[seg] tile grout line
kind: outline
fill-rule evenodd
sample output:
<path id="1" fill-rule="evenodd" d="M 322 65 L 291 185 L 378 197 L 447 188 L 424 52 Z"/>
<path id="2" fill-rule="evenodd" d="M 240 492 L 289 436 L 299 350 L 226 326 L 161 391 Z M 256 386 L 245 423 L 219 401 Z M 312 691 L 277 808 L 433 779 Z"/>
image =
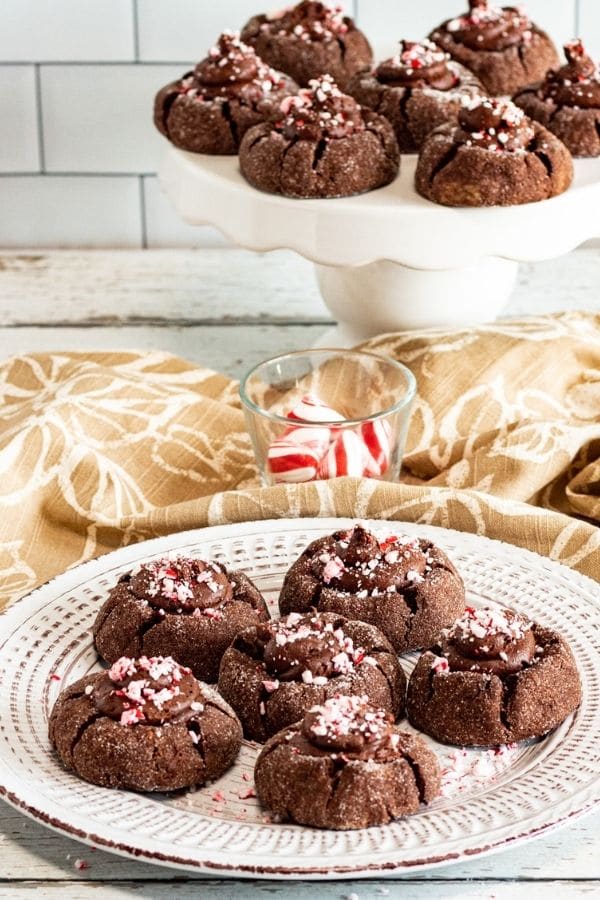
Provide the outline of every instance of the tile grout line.
<path id="1" fill-rule="evenodd" d="M 8 178 L 31 177 L 38 177 L 43 176 L 47 178 L 57 177 L 76 178 L 128 178 L 151 177 L 157 177 L 157 172 L 107 172 L 89 171 L 73 172 L 58 170 L 49 172 L 45 170 L 41 172 L 37 170 L 21 171 L 0 172 L 0 179 Z"/>
<path id="2" fill-rule="evenodd" d="M 142 249 L 148 249 L 148 240 L 147 217 L 144 176 L 140 175 L 138 178 L 139 188 L 140 217 L 141 231 L 141 239 Z"/>
<path id="3" fill-rule="evenodd" d="M 36 114 L 38 137 L 38 149 L 40 171 L 43 175 L 46 171 L 46 166 L 44 138 L 42 102 L 41 87 L 41 68 L 38 62 L 34 66 L 35 94 Z"/>
<path id="4" fill-rule="evenodd" d="M 140 51 L 139 28 L 139 17 L 138 4 L 137 0 L 131 0 L 132 6 L 133 28 L 134 50 L 134 59 L 135 63 L 140 63 Z"/>

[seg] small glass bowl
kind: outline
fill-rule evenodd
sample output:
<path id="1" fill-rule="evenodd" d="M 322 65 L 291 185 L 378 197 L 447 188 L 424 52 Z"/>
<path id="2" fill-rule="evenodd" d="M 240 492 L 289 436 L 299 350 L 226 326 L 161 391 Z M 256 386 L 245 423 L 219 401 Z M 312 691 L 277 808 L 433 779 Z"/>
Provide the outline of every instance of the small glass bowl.
<path id="1" fill-rule="evenodd" d="M 245 376 L 240 385 L 240 395 L 263 484 L 298 483 L 348 475 L 394 481 L 399 479 L 411 407 L 416 391 L 416 381 L 410 369 L 391 358 L 362 351 L 319 349 L 284 354 L 260 363 Z"/>

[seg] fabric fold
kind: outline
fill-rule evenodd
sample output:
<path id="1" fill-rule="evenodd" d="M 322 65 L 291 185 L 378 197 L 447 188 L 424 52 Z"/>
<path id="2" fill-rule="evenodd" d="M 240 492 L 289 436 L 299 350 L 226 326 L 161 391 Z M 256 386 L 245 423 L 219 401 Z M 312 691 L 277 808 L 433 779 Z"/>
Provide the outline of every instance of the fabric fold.
<path id="1" fill-rule="evenodd" d="M 492 324 L 453 333 L 440 331 L 383 335 L 362 346 L 391 356 L 410 366 L 418 381 L 418 393 L 410 426 L 402 484 L 346 479 L 261 489 L 237 394 L 237 384 L 224 376 L 163 353 L 45 353 L 12 358 L 0 366 L 0 607 L 70 566 L 125 544 L 184 529 L 256 519 L 310 516 L 339 516 L 425 522 L 505 540 L 558 560 L 600 580 L 600 315 L 571 312 Z"/>

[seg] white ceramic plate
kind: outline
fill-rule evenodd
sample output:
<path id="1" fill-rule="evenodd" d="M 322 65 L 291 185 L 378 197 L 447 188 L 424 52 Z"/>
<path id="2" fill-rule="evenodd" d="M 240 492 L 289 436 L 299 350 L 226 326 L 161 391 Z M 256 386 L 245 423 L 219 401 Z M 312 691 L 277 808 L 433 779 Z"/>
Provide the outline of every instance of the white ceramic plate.
<path id="1" fill-rule="evenodd" d="M 98 667 L 89 631 L 97 610 L 119 575 L 139 562 L 171 550 L 202 554 L 248 572 L 273 606 L 284 572 L 311 539 L 353 523 L 339 518 L 268 521 L 190 531 L 123 548 L 63 574 L 11 607 L 0 620 L 0 796 L 38 821 L 83 842 L 147 861 L 224 876 L 332 878 L 347 874 L 358 877 L 391 875 L 466 859 L 522 842 L 589 810 L 600 800 L 600 609 L 598 585 L 583 576 L 529 552 L 486 538 L 433 527 L 379 521 L 365 523 L 380 535 L 404 533 L 431 538 L 450 554 L 463 575 L 471 604 L 500 603 L 564 633 L 577 658 L 583 683 L 583 702 L 578 712 L 547 738 L 496 755 L 491 751 L 458 751 L 436 745 L 444 766 L 444 795 L 416 815 L 384 827 L 348 832 L 331 832 L 272 822 L 248 795 L 256 746 L 246 743 L 234 768 L 215 785 L 174 797 L 143 795 L 94 787 L 63 771 L 52 752 L 47 737 L 48 712 L 62 687 Z M 401 660 L 408 673 L 415 661 L 414 653 Z"/>

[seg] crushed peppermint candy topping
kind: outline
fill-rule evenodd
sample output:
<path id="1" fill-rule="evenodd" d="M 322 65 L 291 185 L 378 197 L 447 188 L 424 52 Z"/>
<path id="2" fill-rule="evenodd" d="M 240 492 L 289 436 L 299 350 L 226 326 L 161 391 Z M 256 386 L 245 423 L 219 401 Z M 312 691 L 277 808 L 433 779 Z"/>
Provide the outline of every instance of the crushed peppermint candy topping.
<path id="1" fill-rule="evenodd" d="M 225 30 L 221 34 L 217 43 L 208 50 L 206 62 L 212 71 L 216 68 L 223 70 L 224 76 L 228 73 L 227 80 L 231 84 L 248 82 L 258 86 L 265 93 L 270 93 L 274 88 L 283 86 L 282 74 L 269 66 L 257 55 L 255 50 L 240 39 L 240 35 L 238 31 Z M 205 84 L 202 77 L 205 63 L 203 62 L 198 65 L 196 72 L 201 87 L 213 87 L 212 83 Z"/>
<path id="2" fill-rule="evenodd" d="M 137 659 L 122 656 L 105 672 L 109 679 L 118 686 L 112 693 L 123 701 L 125 706 L 119 720 L 121 725 L 133 725 L 145 719 L 144 706 L 151 704 L 160 711 L 164 705 L 180 695 L 181 691 L 180 684 L 183 676 L 191 674 L 190 669 L 182 666 L 170 657 L 149 657 L 143 656 Z M 202 703 L 191 703 L 191 709 L 196 712 L 202 711 L 203 707 Z M 152 686 L 152 682 L 158 682 L 162 679 L 168 683 L 158 688 Z M 85 690 L 88 695 L 94 691 L 90 684 L 91 691 Z"/>
<path id="3" fill-rule="evenodd" d="M 484 785 L 494 781 L 513 763 L 520 751 L 519 744 L 513 743 L 499 746 L 488 750 L 471 750 L 461 749 L 452 751 L 444 756 L 441 761 L 441 795 L 446 797 L 463 792 L 467 789 L 479 788 Z"/>
<path id="4" fill-rule="evenodd" d="M 483 639 L 491 635 L 502 635 L 511 640 L 517 640 L 523 637 L 526 632 L 532 628 L 533 623 L 520 616 L 501 609 L 489 608 L 476 608 L 468 606 L 461 618 L 457 620 L 451 628 L 446 631 L 446 635 L 450 640 L 458 638 L 462 640 L 472 638 Z"/>
<path id="5" fill-rule="evenodd" d="M 384 553 L 391 552 L 405 553 L 409 551 L 417 552 L 421 549 L 418 537 L 403 535 L 391 535 L 380 541 L 380 548 Z"/>
<path id="6" fill-rule="evenodd" d="M 448 674 L 450 670 L 448 660 L 444 657 L 434 655 L 431 664 L 431 668 L 435 674 Z"/>
<path id="7" fill-rule="evenodd" d="M 325 564 L 322 575 L 324 581 L 327 585 L 333 580 L 338 577 L 341 573 L 345 571 L 345 565 L 339 557 L 334 556 L 328 558 Z"/>
<path id="8" fill-rule="evenodd" d="M 340 3 L 332 6 L 310 0 L 305 0 L 295 6 L 269 13 L 265 16 L 265 20 L 260 27 L 262 31 L 274 32 L 281 36 L 292 36 L 307 43 L 313 40 L 326 39 L 345 35 L 349 28 L 344 8 Z"/>
<path id="9" fill-rule="evenodd" d="M 456 32 L 470 26 L 486 26 L 506 22 L 507 26 L 512 26 L 516 28 L 527 28 L 531 26 L 531 22 L 524 8 L 505 8 L 480 2 L 476 4 L 472 2 L 469 14 L 454 18 L 447 23 L 446 27 L 449 32 Z"/>
<path id="10" fill-rule="evenodd" d="M 346 735 L 360 734 L 367 743 L 378 741 L 389 731 L 389 722 L 388 715 L 385 710 L 372 707 L 368 705 L 368 697 L 342 696 L 327 700 L 324 704 L 310 708 L 309 713 L 311 717 L 310 733 L 317 738 L 334 738 Z"/>
<path id="11" fill-rule="evenodd" d="M 130 726 L 135 724 L 145 718 L 143 711 L 137 708 L 124 709 L 119 720 L 121 725 L 126 726 Z"/>
<path id="12" fill-rule="evenodd" d="M 317 128 L 327 137 L 338 137 L 353 133 L 364 128 L 360 107 L 353 98 L 343 93 L 330 75 L 326 74 L 309 81 L 309 87 L 301 90 L 295 95 L 284 98 L 279 107 L 284 119 L 275 122 L 275 128 L 287 134 L 303 135 L 305 129 Z"/>
<path id="13" fill-rule="evenodd" d="M 223 611 L 219 609 L 211 607 L 205 608 L 197 608 L 192 612 L 192 617 L 197 618 L 207 618 L 216 621 L 221 621 L 224 619 L 225 615 Z"/>
<path id="14" fill-rule="evenodd" d="M 167 557 L 148 564 L 147 568 L 151 578 L 148 589 L 149 596 L 155 596 L 159 595 L 167 599 L 174 600 L 183 604 L 193 597 L 193 592 L 187 579 L 181 574 L 179 559 L 172 560 Z"/>
<path id="15" fill-rule="evenodd" d="M 455 133 L 460 141 L 467 146 L 475 146 L 492 152 L 511 151 L 523 151 L 533 138 L 535 133 L 530 121 L 522 110 L 509 100 L 494 98 L 471 97 L 464 95 L 461 100 L 461 108 L 459 114 L 459 128 Z"/>
<path id="16" fill-rule="evenodd" d="M 419 70 L 424 68 L 428 68 L 434 65 L 448 61 L 450 59 L 450 55 L 441 49 L 430 40 L 426 39 L 420 42 L 401 42 L 401 46 L 399 51 L 393 58 L 393 64 L 397 66 L 415 70 Z"/>
<path id="17" fill-rule="evenodd" d="M 363 663 L 374 666 L 378 665 L 376 659 L 367 655 L 364 648 L 355 646 L 352 638 L 344 633 L 343 628 L 335 628 L 331 622 L 324 623 L 318 616 L 307 618 L 297 613 L 291 613 L 284 619 L 270 623 L 270 628 L 278 648 L 311 638 L 317 638 L 334 654 L 331 659 L 332 675 L 347 675 L 353 672 L 355 668 Z M 308 684 L 325 685 L 329 679 L 324 676 L 314 676 L 310 669 L 305 669 L 300 676 L 303 682 Z M 268 693 L 274 692 L 279 686 L 279 680 L 263 680 L 263 686 Z"/>

